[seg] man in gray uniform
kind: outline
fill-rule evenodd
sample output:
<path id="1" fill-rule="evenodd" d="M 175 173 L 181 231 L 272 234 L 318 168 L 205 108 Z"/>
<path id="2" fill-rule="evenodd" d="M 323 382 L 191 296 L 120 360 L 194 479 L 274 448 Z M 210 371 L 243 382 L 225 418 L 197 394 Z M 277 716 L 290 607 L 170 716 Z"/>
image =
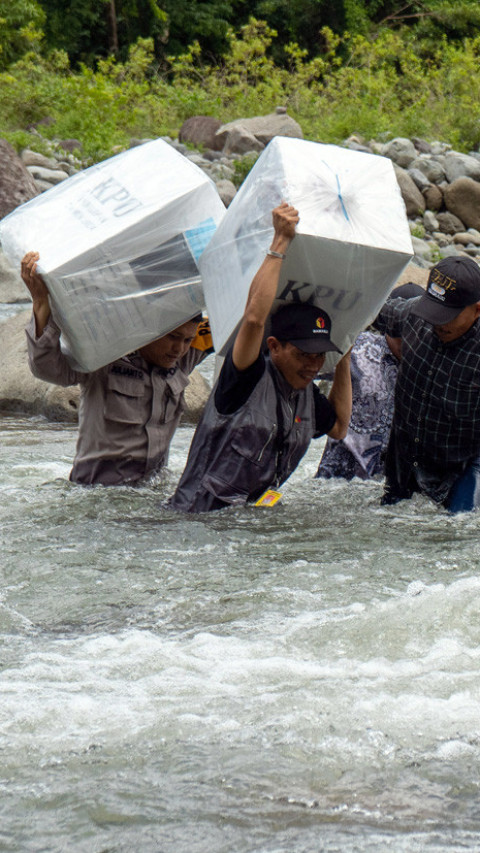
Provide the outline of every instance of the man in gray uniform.
<path id="1" fill-rule="evenodd" d="M 189 381 L 189 374 L 212 350 L 209 326 L 199 329 L 201 316 L 196 317 L 164 336 L 100 369 L 88 374 L 73 370 L 60 348 L 60 330 L 52 318 L 46 285 L 36 269 L 38 254 L 30 251 L 22 260 L 21 275 L 33 299 L 33 315 L 26 332 L 30 367 L 35 377 L 62 386 L 81 384 L 78 442 L 70 480 L 83 485 L 115 485 L 136 483 L 156 473 L 167 463 L 169 446 L 184 407 L 184 391 Z"/>
<path id="2" fill-rule="evenodd" d="M 173 509 L 188 512 L 202 512 L 250 502 L 273 503 L 279 494 L 277 489 L 292 473 L 307 450 L 311 439 L 326 434 L 339 439 L 345 437 L 351 412 L 350 354 L 345 355 L 338 363 L 328 401 L 313 383 L 324 362 L 326 351 L 339 351 L 330 338 L 330 317 L 314 305 L 294 304 L 283 306 L 272 318 L 271 334 L 267 339 L 269 354 L 266 358 L 262 351 L 265 328 L 277 291 L 282 261 L 294 234 L 299 217 L 296 209 L 284 202 L 273 211 L 274 236 L 272 246 L 252 282 L 243 318 L 232 349 L 226 357 L 217 385 L 210 397 L 193 439 L 186 467 L 176 491 L 169 503 Z"/>

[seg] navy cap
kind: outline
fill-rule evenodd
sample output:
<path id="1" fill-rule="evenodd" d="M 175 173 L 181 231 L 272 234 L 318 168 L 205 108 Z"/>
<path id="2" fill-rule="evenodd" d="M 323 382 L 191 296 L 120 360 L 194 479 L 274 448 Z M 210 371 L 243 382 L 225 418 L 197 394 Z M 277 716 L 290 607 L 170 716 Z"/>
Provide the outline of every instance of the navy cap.
<path id="1" fill-rule="evenodd" d="M 341 350 L 330 340 L 331 326 L 331 321 L 327 312 L 313 305 L 305 303 L 293 303 L 284 305 L 271 317 L 271 334 L 280 341 L 290 343 L 307 353 L 320 353 L 332 351 L 341 353 Z"/>
<path id="2" fill-rule="evenodd" d="M 480 268 L 473 259 L 466 257 L 447 257 L 435 265 L 430 271 L 426 292 L 412 308 L 412 314 L 421 318 L 434 325 L 442 325 L 452 320 L 466 307 L 480 301 Z"/>

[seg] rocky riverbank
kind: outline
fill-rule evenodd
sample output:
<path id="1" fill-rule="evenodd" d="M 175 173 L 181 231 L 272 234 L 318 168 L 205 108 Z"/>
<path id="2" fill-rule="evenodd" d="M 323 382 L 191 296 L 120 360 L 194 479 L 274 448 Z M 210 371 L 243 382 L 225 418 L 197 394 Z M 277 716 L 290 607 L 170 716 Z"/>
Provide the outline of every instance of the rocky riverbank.
<path id="1" fill-rule="evenodd" d="M 343 141 L 344 147 L 386 157 L 392 160 L 411 230 L 414 258 L 399 282 L 413 280 L 424 285 L 431 265 L 440 258 L 452 255 L 467 255 L 480 262 L 480 152 L 460 153 L 444 142 L 399 138 L 367 141 L 356 134 Z M 263 149 L 275 135 L 303 138 L 302 128 L 281 107 L 273 114 L 222 124 L 214 117 L 196 116 L 188 119 L 181 128 L 177 139 L 161 137 L 210 176 L 227 208 L 233 199 L 241 182 Z M 76 140 L 60 140 L 50 143 L 47 156 L 26 148 L 19 156 L 4 140 L 0 140 L 0 219 L 22 203 L 64 181 L 90 165 L 82 160 L 81 144 Z M 27 368 L 23 328 L 27 314 L 21 314 L 3 322 L 0 327 L 0 342 L 8 364 L 0 381 L 0 410 L 24 411 L 62 420 L 75 420 L 78 406 L 78 389 L 55 389 L 32 378 Z M 0 303 L 29 303 L 30 299 L 18 272 L 12 269 L 0 251 Z M 190 390 L 188 418 L 195 421 L 208 392 L 201 376 Z M 132 147 L 148 140 L 131 140 Z"/>
<path id="2" fill-rule="evenodd" d="M 450 144 L 439 141 L 428 141 L 417 137 L 367 141 L 356 134 L 343 141 L 344 147 L 387 157 L 392 160 L 411 229 L 415 264 L 427 268 L 435 261 L 448 255 L 465 254 L 480 259 L 480 152 L 463 153 L 453 150 Z M 213 180 L 226 207 L 231 203 L 240 184 L 262 150 L 275 135 L 303 138 L 301 126 L 280 107 L 270 115 L 234 121 L 224 125 L 211 116 L 193 116 L 180 129 L 178 138 L 161 137 L 205 172 Z M 0 140 L 0 219 L 22 201 L 54 186 L 86 166 L 81 157 L 81 144 L 75 140 L 64 140 L 51 143 L 49 156 L 25 149 L 19 158 L 11 149 L 7 156 L 7 144 Z M 132 147 L 148 140 L 131 140 Z M 4 276 L 0 270 L 0 288 Z"/>

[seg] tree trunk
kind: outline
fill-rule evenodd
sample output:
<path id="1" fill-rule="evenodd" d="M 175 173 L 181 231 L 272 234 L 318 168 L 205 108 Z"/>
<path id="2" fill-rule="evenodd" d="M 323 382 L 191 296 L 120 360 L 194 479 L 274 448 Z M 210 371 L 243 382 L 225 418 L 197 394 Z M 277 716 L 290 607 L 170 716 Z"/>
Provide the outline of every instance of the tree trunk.
<path id="1" fill-rule="evenodd" d="M 118 42 L 117 21 L 115 0 L 109 0 L 108 9 L 108 21 L 109 43 L 109 52 L 117 56 L 119 47 Z"/>

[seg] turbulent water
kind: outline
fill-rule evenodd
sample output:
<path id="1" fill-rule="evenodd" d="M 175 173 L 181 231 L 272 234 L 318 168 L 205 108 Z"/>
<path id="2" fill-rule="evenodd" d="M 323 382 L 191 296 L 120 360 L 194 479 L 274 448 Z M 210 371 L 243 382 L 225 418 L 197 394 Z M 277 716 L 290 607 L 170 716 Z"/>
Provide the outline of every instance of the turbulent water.
<path id="1" fill-rule="evenodd" d="M 480 849 L 480 546 L 476 514 L 451 517 L 420 497 L 392 508 L 379 507 L 380 483 L 313 481 L 321 446 L 316 442 L 285 488 L 282 503 L 271 509 L 245 508 L 201 516 L 179 516 L 161 507 L 181 472 L 192 433 L 188 426 L 177 431 L 167 475 L 150 488 L 83 489 L 67 483 L 77 430 L 36 419 L 0 418 L 1 589 L 0 594 L 0 850 L 103 853 L 313 853 L 320 851 L 459 851 Z"/>

